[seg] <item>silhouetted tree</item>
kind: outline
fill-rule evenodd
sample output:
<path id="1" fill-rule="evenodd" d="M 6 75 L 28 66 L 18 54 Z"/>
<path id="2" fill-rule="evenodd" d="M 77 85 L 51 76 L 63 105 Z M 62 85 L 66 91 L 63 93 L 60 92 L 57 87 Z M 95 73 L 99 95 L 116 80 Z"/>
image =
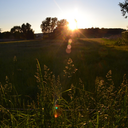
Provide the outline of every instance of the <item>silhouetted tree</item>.
<path id="1" fill-rule="evenodd" d="M 34 37 L 34 32 L 31 28 L 31 25 L 28 23 L 24 24 L 23 23 L 21 27 L 19 26 L 14 26 L 10 31 L 12 35 L 12 37 L 13 35 L 15 39 L 34 39 L 35 35 Z"/>
<path id="2" fill-rule="evenodd" d="M 67 27 L 68 23 L 69 24 L 67 20 L 65 19 L 63 19 L 57 22 L 57 28 L 62 27 Z"/>
<path id="3" fill-rule="evenodd" d="M 20 26 L 15 26 L 10 30 L 12 31 L 10 31 L 13 36 L 17 39 L 22 39 L 22 34 L 23 32 Z"/>
<path id="4" fill-rule="evenodd" d="M 127 18 L 126 13 L 128 13 L 128 0 L 124 0 L 126 1 L 123 3 L 119 3 L 119 5 L 121 8 L 121 10 L 124 17 L 125 15 L 125 18 Z"/>
<path id="5" fill-rule="evenodd" d="M 34 39 L 34 32 L 31 28 L 31 25 L 28 23 L 25 24 L 27 25 L 23 24 L 22 23 L 21 30 L 22 28 L 23 38 L 26 39 Z"/>
<path id="6" fill-rule="evenodd" d="M 0 39 L 2 39 L 1 27 L 0 30 Z"/>
<path id="7" fill-rule="evenodd" d="M 7 31 L 8 32 L 3 32 L 2 34 L 4 39 L 9 39 L 11 35 L 11 33 Z"/>
<path id="8" fill-rule="evenodd" d="M 21 27 L 19 26 L 15 26 L 10 30 L 12 31 L 10 31 L 12 35 L 13 35 L 15 39 L 34 39 L 34 32 L 31 28 L 31 25 L 28 23 L 24 24 L 23 23 Z"/>
<path id="9" fill-rule="evenodd" d="M 87 29 L 79 29 L 80 35 L 80 37 L 95 38 L 107 37 L 116 36 L 121 36 L 121 33 L 126 30 L 124 29 L 120 29 L 114 28 L 110 29 L 112 28 L 100 28 L 102 29 L 98 28 L 89 28 Z"/>
<path id="10" fill-rule="evenodd" d="M 65 19 L 63 19 L 57 22 L 57 26 L 55 30 L 53 32 L 55 38 L 60 38 L 65 40 L 66 39 L 70 36 L 70 33 L 68 29 L 68 21 Z"/>
<path id="11" fill-rule="evenodd" d="M 49 33 L 53 32 L 53 31 L 57 25 L 57 21 L 58 21 L 56 17 L 54 18 L 48 17 L 43 21 L 42 22 L 42 23 L 40 27 L 41 27 L 43 33 Z"/>
<path id="12" fill-rule="evenodd" d="M 11 29 L 11 33 L 13 33 L 17 32 L 22 33 L 22 30 L 20 26 L 15 26 Z"/>

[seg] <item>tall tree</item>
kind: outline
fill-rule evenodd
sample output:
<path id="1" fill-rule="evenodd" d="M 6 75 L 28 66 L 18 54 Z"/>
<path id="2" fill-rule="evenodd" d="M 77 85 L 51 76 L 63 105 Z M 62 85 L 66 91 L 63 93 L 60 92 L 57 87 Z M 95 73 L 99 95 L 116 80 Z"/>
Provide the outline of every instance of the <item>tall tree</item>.
<path id="1" fill-rule="evenodd" d="M 57 38 L 60 38 L 64 40 L 68 38 L 70 35 L 70 31 L 68 29 L 68 24 L 69 24 L 67 20 L 65 19 L 63 19 L 57 22 L 57 26 L 53 33 L 55 34 L 53 35 Z"/>
<path id="2" fill-rule="evenodd" d="M 125 18 L 127 18 L 126 13 L 128 13 L 128 0 L 124 0 L 126 1 L 122 3 L 119 3 L 119 5 L 121 8 L 121 10 L 124 17 L 125 15 Z"/>
<path id="3" fill-rule="evenodd" d="M 40 26 L 42 30 L 43 33 L 49 33 L 53 32 L 53 31 L 57 25 L 57 21 L 58 21 L 56 17 L 55 18 L 47 17 L 43 22 L 42 20 L 42 24 Z"/>
<path id="4" fill-rule="evenodd" d="M 25 24 L 27 25 L 23 24 L 22 25 L 21 27 L 24 39 L 34 39 L 34 32 L 31 28 L 31 25 L 28 23 Z"/>
<path id="5" fill-rule="evenodd" d="M 61 27 L 67 27 L 68 23 L 69 24 L 67 20 L 65 19 L 63 19 L 57 22 L 57 26 L 58 28 Z"/>
<path id="6" fill-rule="evenodd" d="M 22 30 L 20 26 L 15 26 L 10 30 L 12 31 L 10 31 L 13 36 L 17 39 L 21 39 L 22 37 Z"/>
<path id="7" fill-rule="evenodd" d="M 34 32 L 31 28 L 31 25 L 28 23 L 24 24 L 23 23 L 21 27 L 19 26 L 14 26 L 11 30 L 11 34 L 17 39 L 34 39 Z"/>
<path id="8" fill-rule="evenodd" d="M 22 30 L 20 26 L 15 26 L 11 29 L 11 33 L 19 32 L 20 34 L 22 31 Z"/>

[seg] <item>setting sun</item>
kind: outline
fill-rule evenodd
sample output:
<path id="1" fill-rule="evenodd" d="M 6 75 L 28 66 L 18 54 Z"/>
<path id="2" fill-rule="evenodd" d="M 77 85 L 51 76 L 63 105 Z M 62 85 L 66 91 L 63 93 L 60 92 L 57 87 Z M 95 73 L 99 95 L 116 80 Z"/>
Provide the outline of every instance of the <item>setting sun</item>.
<path id="1" fill-rule="evenodd" d="M 73 30 L 78 29 L 78 25 L 77 27 L 78 23 L 77 25 L 78 15 L 78 9 L 74 9 L 73 11 L 67 13 L 69 14 L 65 17 L 68 17 L 66 18 L 69 23 L 68 26 L 70 30 Z"/>
<path id="2" fill-rule="evenodd" d="M 69 29 L 73 30 L 77 29 L 77 22 L 74 18 L 74 21 L 73 19 L 69 21 L 69 26 L 68 24 Z"/>

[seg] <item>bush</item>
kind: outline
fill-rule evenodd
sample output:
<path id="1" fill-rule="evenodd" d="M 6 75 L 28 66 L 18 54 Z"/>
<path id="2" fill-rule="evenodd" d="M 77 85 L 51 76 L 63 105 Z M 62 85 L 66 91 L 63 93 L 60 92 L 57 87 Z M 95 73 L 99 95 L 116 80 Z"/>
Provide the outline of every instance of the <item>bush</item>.
<path id="1" fill-rule="evenodd" d="M 124 31 L 123 33 L 122 31 L 122 39 L 127 45 L 128 43 L 128 31 Z"/>
<path id="2" fill-rule="evenodd" d="M 122 38 L 119 38 L 115 43 L 115 45 L 122 46 L 122 45 L 126 45 L 126 41 Z"/>

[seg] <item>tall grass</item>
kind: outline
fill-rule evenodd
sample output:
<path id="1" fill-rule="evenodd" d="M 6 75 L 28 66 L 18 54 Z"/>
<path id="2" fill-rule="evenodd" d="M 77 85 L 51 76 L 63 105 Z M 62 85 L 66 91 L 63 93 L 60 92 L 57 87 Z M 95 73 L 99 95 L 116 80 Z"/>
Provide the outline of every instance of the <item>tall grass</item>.
<path id="1" fill-rule="evenodd" d="M 9 82 L 9 78 L 6 76 L 4 85 L 0 84 L 0 124 L 1 128 L 9 127 L 16 128 L 14 127 L 35 128 L 42 128 L 40 127 L 49 128 L 94 128 L 92 127 L 101 128 L 106 128 L 111 127 L 109 128 L 127 127 L 128 125 L 127 117 L 128 101 L 128 90 L 127 92 L 128 82 L 126 77 L 126 73 L 123 77 L 123 81 L 118 89 L 114 88 L 114 83 L 112 79 L 112 72 L 113 71 L 109 70 L 105 78 L 97 77 L 95 81 L 95 89 L 94 93 L 85 90 L 85 86 L 79 77 L 78 85 L 72 84 L 70 88 L 65 90 L 66 89 L 62 87 L 61 82 L 62 77 L 67 80 L 73 77 L 73 76 L 77 71 L 73 62 L 71 58 L 69 58 L 65 67 L 63 71 L 63 75 L 56 78 L 55 76 L 45 64 L 44 67 L 44 76 L 39 62 L 37 58 L 37 70 L 35 76 L 37 82 L 38 92 L 35 100 L 34 100 L 28 96 L 22 96 L 18 94 L 14 86 Z"/>

